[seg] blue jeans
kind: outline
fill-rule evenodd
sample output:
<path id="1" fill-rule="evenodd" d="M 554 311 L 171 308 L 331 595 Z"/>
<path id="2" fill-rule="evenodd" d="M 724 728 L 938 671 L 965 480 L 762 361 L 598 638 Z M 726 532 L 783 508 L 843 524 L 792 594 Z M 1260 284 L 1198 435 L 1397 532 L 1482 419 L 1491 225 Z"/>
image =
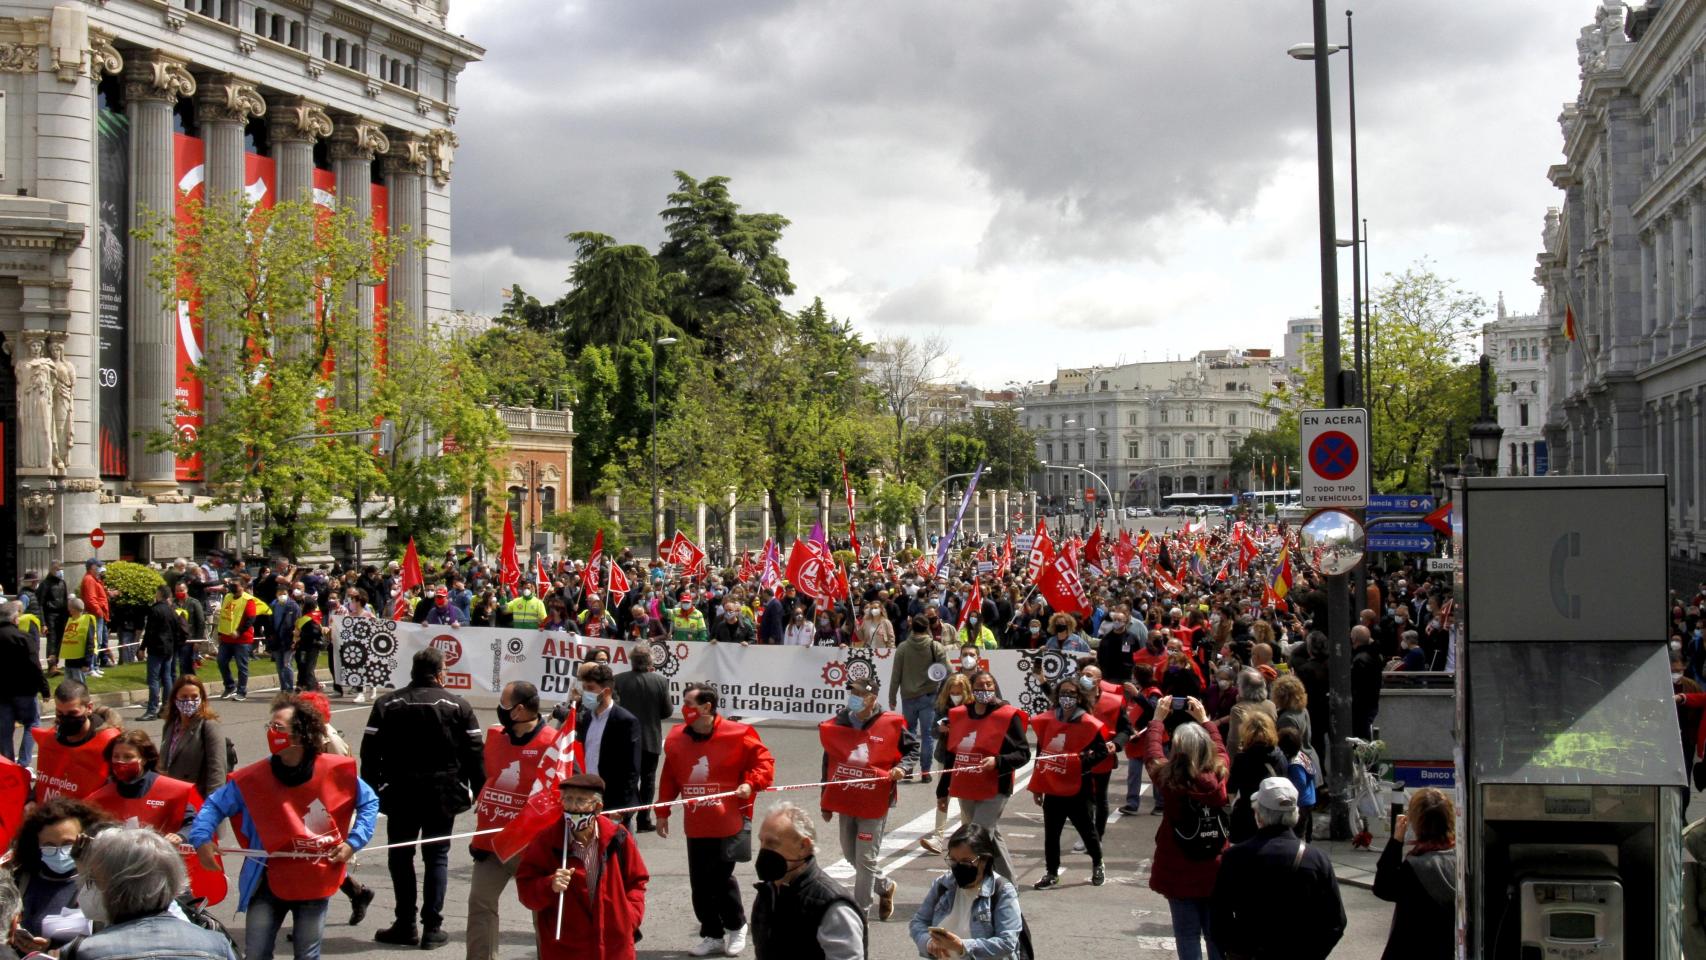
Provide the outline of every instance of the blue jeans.
<path id="1" fill-rule="evenodd" d="M 117 653 L 119 664 L 126 664 L 138 661 L 142 657 L 139 645 L 135 642 L 138 638 L 138 631 L 130 630 L 120 631 Z"/>
<path id="2" fill-rule="evenodd" d="M 28 766 L 33 758 L 35 749 L 35 741 L 29 730 L 35 725 L 39 715 L 39 701 L 33 696 L 0 698 L 0 745 L 0 755 L 9 760 L 16 760 L 20 765 Z M 22 726 L 22 746 L 14 756 L 13 725 Z"/>
<path id="3" fill-rule="evenodd" d="M 936 720 L 935 703 L 935 695 L 925 695 L 917 697 L 904 698 L 902 702 L 904 720 L 909 728 L 915 731 L 920 741 L 921 766 L 922 772 L 929 773 L 932 767 Z"/>
<path id="4" fill-rule="evenodd" d="M 249 661 L 252 650 L 252 644 L 231 643 L 219 642 L 217 662 L 223 683 L 225 693 L 233 690 L 233 680 L 229 664 L 234 660 L 237 664 L 237 675 L 235 689 L 238 694 L 245 696 L 249 675 Z"/>
<path id="5" fill-rule="evenodd" d="M 185 645 L 176 653 L 177 665 L 176 676 L 190 675 L 195 673 L 195 663 L 198 646 L 196 641 L 185 641 Z"/>
<path id="6" fill-rule="evenodd" d="M 272 645 L 272 656 L 276 664 L 280 685 L 280 690 L 291 693 L 294 689 L 293 663 L 294 659 L 290 638 L 286 636 L 281 640 L 275 640 Z"/>
<path id="7" fill-rule="evenodd" d="M 113 665 L 110 655 L 108 625 L 105 619 L 96 619 L 97 632 L 95 656 L 92 662 L 96 666 L 102 668 Z"/>
<path id="8" fill-rule="evenodd" d="M 1168 903 L 1170 910 L 1177 953 L 1180 960 L 1202 960 L 1202 943 L 1207 942 L 1207 955 L 1210 960 L 1222 960 L 1222 953 L 1209 937 L 1210 925 L 1210 898 L 1180 899 L 1169 898 Z"/>
<path id="9" fill-rule="evenodd" d="M 147 680 L 149 696 L 146 714 L 156 714 L 160 710 L 163 698 L 170 690 L 175 678 L 175 659 L 170 653 L 162 654 L 147 653 Z"/>
<path id="10" fill-rule="evenodd" d="M 292 931 L 295 960 L 319 960 L 329 898 L 309 901 L 283 901 L 271 895 L 264 878 L 248 904 L 245 935 L 245 960 L 273 960 L 276 939 L 288 913 L 293 916 Z"/>

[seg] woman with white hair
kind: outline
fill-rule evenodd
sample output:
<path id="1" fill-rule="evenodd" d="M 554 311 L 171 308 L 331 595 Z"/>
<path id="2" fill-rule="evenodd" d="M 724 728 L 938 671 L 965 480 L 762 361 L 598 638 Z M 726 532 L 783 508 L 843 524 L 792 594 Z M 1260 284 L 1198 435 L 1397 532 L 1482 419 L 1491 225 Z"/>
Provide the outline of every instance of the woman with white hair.
<path id="1" fill-rule="evenodd" d="M 185 865 L 179 852 L 157 832 L 146 828 L 111 828 L 92 837 L 79 861 L 82 887 L 78 898 L 82 910 L 98 930 L 61 951 L 61 957 L 79 960 L 111 960 L 141 956 L 170 956 L 184 960 L 237 960 L 231 944 L 223 934 L 196 926 L 169 912 L 186 883 Z"/>
<path id="2" fill-rule="evenodd" d="M 1201 702 L 1195 698 L 1161 696 L 1145 736 L 1145 762 L 1152 781 L 1161 795 L 1163 804 L 1149 884 L 1150 888 L 1168 899 L 1177 954 L 1181 960 L 1200 960 L 1206 940 L 1209 960 L 1220 960 L 1220 951 L 1209 938 L 1210 902 L 1229 828 L 1222 810 L 1228 804 L 1227 783 L 1229 763 L 1226 751 Z M 1188 713 L 1193 722 L 1167 722 L 1173 712 Z M 1164 748 L 1171 728 L 1171 750 Z"/>

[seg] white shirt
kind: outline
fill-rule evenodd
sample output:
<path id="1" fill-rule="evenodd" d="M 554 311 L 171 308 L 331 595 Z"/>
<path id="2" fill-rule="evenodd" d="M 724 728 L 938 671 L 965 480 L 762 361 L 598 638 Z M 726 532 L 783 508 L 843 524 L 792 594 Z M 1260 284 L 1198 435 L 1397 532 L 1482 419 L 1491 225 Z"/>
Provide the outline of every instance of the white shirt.
<path id="1" fill-rule="evenodd" d="M 954 903 L 949 912 L 938 925 L 963 940 L 971 938 L 971 911 L 981 889 L 980 884 L 969 888 L 957 887 Z"/>
<path id="2" fill-rule="evenodd" d="M 585 768 L 587 772 L 594 773 L 600 772 L 599 764 L 602 738 L 605 726 L 611 711 L 610 706 L 606 707 L 594 714 L 589 724 L 583 748 L 585 757 Z"/>
<path id="3" fill-rule="evenodd" d="M 816 634 L 816 629 L 814 624 L 808 621 L 797 624 L 790 622 L 784 632 L 784 645 L 796 645 L 809 646 L 813 645 Z"/>

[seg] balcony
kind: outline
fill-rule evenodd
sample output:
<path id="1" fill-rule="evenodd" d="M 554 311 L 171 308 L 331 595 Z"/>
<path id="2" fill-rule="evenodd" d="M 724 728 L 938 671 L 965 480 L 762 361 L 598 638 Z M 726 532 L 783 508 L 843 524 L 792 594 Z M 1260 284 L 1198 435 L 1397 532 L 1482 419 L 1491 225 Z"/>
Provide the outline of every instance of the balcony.
<path id="1" fill-rule="evenodd" d="M 499 406 L 498 412 L 506 427 L 512 432 L 553 433 L 574 436 L 572 411 L 543 409 L 531 407 L 519 407 Z"/>

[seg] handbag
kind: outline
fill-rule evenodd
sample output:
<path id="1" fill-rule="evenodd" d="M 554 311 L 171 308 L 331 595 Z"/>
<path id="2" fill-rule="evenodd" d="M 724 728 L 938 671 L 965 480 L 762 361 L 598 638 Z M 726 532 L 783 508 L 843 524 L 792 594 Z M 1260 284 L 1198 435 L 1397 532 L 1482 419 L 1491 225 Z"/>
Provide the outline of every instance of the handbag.
<path id="1" fill-rule="evenodd" d="M 734 835 L 724 838 L 722 842 L 722 858 L 725 862 L 736 863 L 748 862 L 752 860 L 751 827 L 751 818 L 743 818 L 741 829 Z"/>

